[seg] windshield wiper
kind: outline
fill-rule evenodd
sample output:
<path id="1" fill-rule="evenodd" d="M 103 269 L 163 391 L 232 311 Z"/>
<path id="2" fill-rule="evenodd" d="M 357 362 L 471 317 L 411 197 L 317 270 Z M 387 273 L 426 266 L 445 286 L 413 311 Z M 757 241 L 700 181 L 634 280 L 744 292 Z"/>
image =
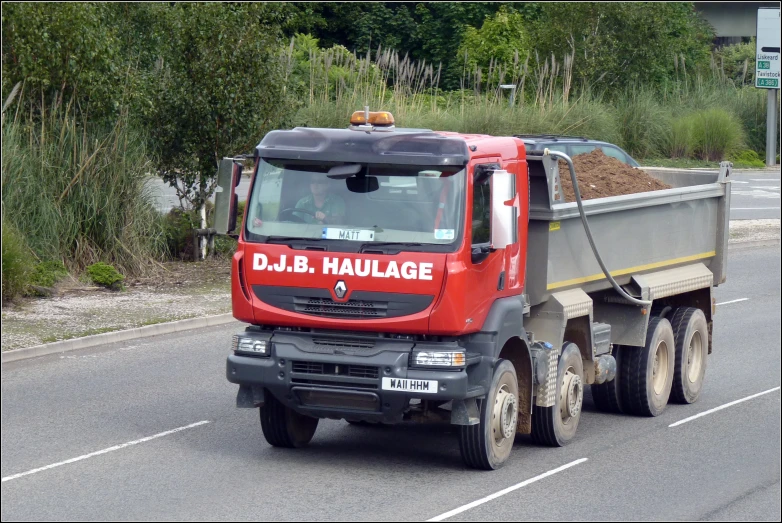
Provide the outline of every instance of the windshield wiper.
<path id="1" fill-rule="evenodd" d="M 265 243 L 281 243 L 294 241 L 309 242 L 321 242 L 325 240 L 322 238 L 307 238 L 288 236 L 278 236 L 272 235 L 265 237 Z"/>
<path id="2" fill-rule="evenodd" d="M 374 247 L 400 247 L 400 249 L 406 247 L 417 247 L 427 245 L 427 244 L 412 242 L 368 242 L 361 245 L 359 252 L 360 253 L 364 252 L 367 247 L 371 248 Z"/>

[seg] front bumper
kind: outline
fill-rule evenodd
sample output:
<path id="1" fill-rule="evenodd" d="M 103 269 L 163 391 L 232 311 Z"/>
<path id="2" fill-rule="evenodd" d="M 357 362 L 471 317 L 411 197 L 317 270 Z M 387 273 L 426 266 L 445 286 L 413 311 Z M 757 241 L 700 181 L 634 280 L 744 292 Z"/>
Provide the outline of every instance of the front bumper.
<path id="1" fill-rule="evenodd" d="M 335 339 L 318 335 L 286 332 L 273 334 L 271 354 L 267 358 L 232 354 L 228 356 L 226 372 L 228 381 L 250 387 L 256 391 L 263 390 L 284 404 L 300 413 L 322 418 L 369 420 L 389 423 L 400 422 L 412 398 L 441 401 L 458 400 L 483 396 L 486 390 L 478 382 L 479 369 L 490 364 L 479 356 L 468 357 L 466 370 L 432 370 L 409 367 L 409 357 L 415 342 L 375 337 L 371 347 L 340 346 Z M 431 393 L 383 390 L 383 378 L 415 380 L 437 380 L 437 390 Z M 445 350 L 444 345 L 456 346 L 456 342 L 444 342 L 430 345 Z"/>

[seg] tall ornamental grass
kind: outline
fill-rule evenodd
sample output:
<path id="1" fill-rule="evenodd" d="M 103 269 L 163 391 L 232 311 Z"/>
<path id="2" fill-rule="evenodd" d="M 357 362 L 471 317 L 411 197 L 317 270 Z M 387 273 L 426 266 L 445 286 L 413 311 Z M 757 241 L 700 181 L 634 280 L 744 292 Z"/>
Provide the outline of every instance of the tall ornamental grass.
<path id="1" fill-rule="evenodd" d="M 40 260 L 64 260 L 73 271 L 99 261 L 111 262 L 127 274 L 140 274 L 156 258 L 165 253 L 160 220 L 144 182 L 151 168 L 141 138 L 131 130 L 127 114 L 122 114 L 111 127 L 102 128 L 78 118 L 73 106 L 54 101 L 50 108 L 34 116 L 11 112 L 11 108 L 4 112 L 2 126 L 2 201 L 4 221 L 14 225 Z"/>

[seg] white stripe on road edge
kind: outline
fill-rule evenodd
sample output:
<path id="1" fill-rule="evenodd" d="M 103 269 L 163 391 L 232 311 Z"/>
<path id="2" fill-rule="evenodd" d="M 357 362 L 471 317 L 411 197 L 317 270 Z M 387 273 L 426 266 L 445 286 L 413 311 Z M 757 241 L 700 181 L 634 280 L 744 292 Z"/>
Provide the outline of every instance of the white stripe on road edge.
<path id="1" fill-rule="evenodd" d="M 187 429 L 210 423 L 210 421 L 206 420 L 160 433 L 137 440 L 125 443 L 67 460 L 6 477 L 2 477 L 2 482 L 8 481 L 32 474 L 79 461 L 118 450 L 165 436 Z"/>
<path id="2" fill-rule="evenodd" d="M 750 298 L 740 298 L 742 299 L 737 299 L 729 301 L 718 303 L 714 304 L 717 306 L 723 305 L 740 302 L 746 301 Z"/>
<path id="3" fill-rule="evenodd" d="M 715 408 L 690 417 L 679 421 L 669 425 L 669 428 L 677 426 L 688 422 L 701 417 L 712 413 L 755 398 L 775 391 L 780 390 L 780 387 L 775 387 L 775 388 L 737 400 Z"/>
<path id="4" fill-rule="evenodd" d="M 750 179 L 751 181 L 760 182 L 778 182 L 781 180 L 779 179 Z"/>
<path id="5" fill-rule="evenodd" d="M 587 458 L 582 458 L 572 462 L 515 485 L 475 501 L 463 506 L 427 520 L 432 522 L 441 521 L 480 505 L 497 498 L 535 482 L 579 464 L 587 461 Z"/>

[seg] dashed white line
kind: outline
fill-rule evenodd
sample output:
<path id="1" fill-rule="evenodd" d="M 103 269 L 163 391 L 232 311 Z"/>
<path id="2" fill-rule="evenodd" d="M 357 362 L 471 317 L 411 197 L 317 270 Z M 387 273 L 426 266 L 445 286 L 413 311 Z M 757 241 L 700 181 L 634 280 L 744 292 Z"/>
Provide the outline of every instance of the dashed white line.
<path id="1" fill-rule="evenodd" d="M 442 521 L 463 512 L 497 498 L 545 478 L 589 460 L 586 458 L 582 458 L 534 477 L 490 495 L 435 517 L 428 520 L 433 522 Z"/>
<path id="2" fill-rule="evenodd" d="M 740 298 L 742 299 L 737 299 L 719 303 L 714 304 L 717 306 L 729 304 L 746 301 L 750 299 L 748 298 Z"/>
<path id="3" fill-rule="evenodd" d="M 34 469 L 2 478 L 2 482 L 13 480 L 22 477 L 86 459 L 118 450 L 172 434 L 191 428 L 210 423 L 207 419 L 189 425 L 180 427 L 143 438 L 111 447 L 91 453 L 73 458 L 63 461 Z"/>
<path id="4" fill-rule="evenodd" d="M 723 405 L 679 421 L 669 425 L 669 428 L 677 426 L 718 411 L 732 406 L 758 397 L 781 389 L 780 387 L 776 387 L 741 399 Z"/>
<path id="5" fill-rule="evenodd" d="M 780 182 L 780 179 L 750 179 L 751 181 L 758 182 Z"/>

